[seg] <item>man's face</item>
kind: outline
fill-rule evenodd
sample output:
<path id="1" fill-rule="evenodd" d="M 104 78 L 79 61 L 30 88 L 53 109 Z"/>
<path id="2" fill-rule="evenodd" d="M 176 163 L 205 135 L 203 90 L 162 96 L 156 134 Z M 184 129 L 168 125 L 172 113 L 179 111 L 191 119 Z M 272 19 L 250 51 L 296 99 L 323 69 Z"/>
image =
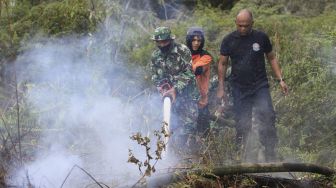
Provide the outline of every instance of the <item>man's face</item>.
<path id="1" fill-rule="evenodd" d="M 197 51 L 199 48 L 201 44 L 201 37 L 197 36 L 194 36 L 192 40 L 192 49 L 195 51 Z"/>
<path id="2" fill-rule="evenodd" d="M 249 19 L 236 19 L 236 24 L 237 30 L 241 36 L 245 36 L 248 35 L 251 31 L 253 23 L 253 21 Z"/>
<path id="3" fill-rule="evenodd" d="M 164 47 L 170 44 L 171 40 L 157 40 L 156 43 L 157 47 Z"/>

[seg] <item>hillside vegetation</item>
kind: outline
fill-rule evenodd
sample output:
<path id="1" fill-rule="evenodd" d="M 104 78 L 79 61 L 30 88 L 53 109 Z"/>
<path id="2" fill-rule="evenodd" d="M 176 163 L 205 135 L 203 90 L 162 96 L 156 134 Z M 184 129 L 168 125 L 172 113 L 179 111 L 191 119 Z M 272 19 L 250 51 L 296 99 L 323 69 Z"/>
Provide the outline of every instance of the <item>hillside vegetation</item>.
<path id="1" fill-rule="evenodd" d="M 276 125 L 280 142 L 278 152 L 282 160 L 306 162 L 318 164 L 336 169 L 336 30 L 336 2 L 332 0 L 321 0 L 311 1 L 299 0 L 295 1 L 287 0 L 234 0 L 230 1 L 204 0 L 200 1 L 148 0 L 130 1 L 116 0 L 112 1 L 96 0 L 0 0 L 0 6 L 0 126 L 1 135 L 0 150 L 1 157 L 0 176 L 0 182 L 4 185 L 4 178 L 11 169 L 15 169 L 28 162 L 32 159 L 33 151 L 37 150 L 34 144 L 39 137 L 36 133 L 31 131 L 31 127 L 39 127 L 38 112 L 31 110 L 28 102 L 24 101 L 26 92 L 32 86 L 25 82 L 18 82 L 14 69 L 17 57 L 33 48 L 31 44 L 35 42 L 45 43 L 62 38 L 85 38 L 112 29 L 108 38 L 96 37 L 92 48 L 88 48 L 89 58 L 99 54 L 109 54 L 113 59 L 112 63 L 124 62 L 128 71 L 135 71 L 133 77 L 128 78 L 131 85 L 136 85 L 138 80 L 144 80 L 144 84 L 135 86 L 142 89 L 151 88 L 147 72 L 147 67 L 152 52 L 156 45 L 149 39 L 154 29 L 159 26 L 169 26 L 177 37 L 176 41 L 185 43 L 185 35 L 188 28 L 192 26 L 200 26 L 205 30 L 206 40 L 206 48 L 217 60 L 219 53 L 219 46 L 224 36 L 235 29 L 234 19 L 238 11 L 243 8 L 248 8 L 253 12 L 255 19 L 254 28 L 265 31 L 270 37 L 277 57 L 280 61 L 284 77 L 290 89 L 288 97 L 283 96 L 271 72 L 268 71 L 272 94 L 277 117 Z M 214 138 L 214 142 L 218 143 L 219 159 L 228 159 L 231 145 L 225 142 L 232 138 L 232 129 L 213 122 L 212 126 L 221 134 Z M 96 73 L 98 79 L 109 73 L 100 70 Z M 215 81 L 216 67 L 214 63 L 212 75 Z M 21 141 L 31 144 L 21 148 Z M 120 92 L 121 98 L 126 99 L 130 96 L 125 96 Z M 95 94 L 90 90 L 86 94 Z"/>

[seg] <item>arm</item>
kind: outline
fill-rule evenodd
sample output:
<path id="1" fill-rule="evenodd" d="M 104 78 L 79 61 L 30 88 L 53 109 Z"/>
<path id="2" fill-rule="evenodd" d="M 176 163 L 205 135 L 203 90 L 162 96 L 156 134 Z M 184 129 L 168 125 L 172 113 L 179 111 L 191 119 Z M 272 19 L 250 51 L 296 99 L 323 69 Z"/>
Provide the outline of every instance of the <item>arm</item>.
<path id="1" fill-rule="evenodd" d="M 283 79 L 281 69 L 278 62 L 277 58 L 276 58 L 274 53 L 272 51 L 266 54 L 269 63 L 270 63 L 272 70 L 274 73 L 277 80 L 278 80 L 281 87 L 283 93 L 286 95 L 288 94 L 288 87 Z"/>
<path id="2" fill-rule="evenodd" d="M 174 103 L 177 96 L 177 94 L 181 94 L 186 87 L 192 82 L 194 76 L 191 69 L 192 64 L 191 59 L 191 53 L 189 49 L 185 46 L 181 45 L 178 49 L 178 56 L 175 60 L 179 67 L 179 69 L 174 71 L 170 76 L 169 80 L 172 82 L 172 87 L 164 93 L 163 92 L 163 96 L 168 96 L 172 97 Z"/>
<path id="3" fill-rule="evenodd" d="M 226 76 L 226 73 L 228 65 L 228 56 L 226 56 L 220 55 L 217 66 L 218 66 L 218 81 L 219 83 L 217 93 L 217 98 L 221 99 L 224 98 L 225 91 L 224 90 L 224 80 Z"/>
<path id="4" fill-rule="evenodd" d="M 193 75 L 191 71 L 191 65 L 186 67 L 190 67 L 185 70 L 181 71 L 181 73 L 175 76 L 174 75 L 173 81 L 173 85 L 170 89 L 163 93 L 162 94 L 163 97 L 168 96 L 169 96 L 172 98 L 172 102 L 175 103 L 176 99 L 178 93 L 182 93 L 183 89 L 189 84 L 191 79 L 192 79 Z"/>
<path id="5" fill-rule="evenodd" d="M 200 59 L 193 63 L 192 68 L 194 72 L 196 68 L 200 66 L 210 65 L 209 64 L 211 63 L 212 59 L 213 58 L 209 55 L 203 55 Z"/>
<path id="6" fill-rule="evenodd" d="M 165 90 L 159 86 L 159 84 L 162 80 L 162 74 L 160 76 L 159 73 L 160 72 L 162 73 L 162 69 L 156 63 L 155 54 L 154 53 L 152 54 L 151 61 L 149 64 L 149 69 L 151 73 L 151 79 L 152 83 L 156 86 L 162 97 L 168 96 L 171 97 L 173 103 L 176 99 L 176 92 L 174 88 L 175 87 L 172 87 L 167 90 Z"/>
<path id="7" fill-rule="evenodd" d="M 160 80 L 160 76 L 158 74 L 159 67 L 155 64 L 155 59 L 152 54 L 151 61 L 152 62 L 150 62 L 148 67 L 149 67 L 151 78 L 152 83 L 156 86 Z"/>
<path id="8" fill-rule="evenodd" d="M 191 53 L 187 47 L 186 46 L 181 48 L 179 62 L 178 62 L 180 67 L 179 71 L 175 74 L 173 75 L 172 82 L 173 86 L 176 90 L 177 93 L 182 93 L 182 92 L 190 83 L 194 78 L 192 71 Z"/>

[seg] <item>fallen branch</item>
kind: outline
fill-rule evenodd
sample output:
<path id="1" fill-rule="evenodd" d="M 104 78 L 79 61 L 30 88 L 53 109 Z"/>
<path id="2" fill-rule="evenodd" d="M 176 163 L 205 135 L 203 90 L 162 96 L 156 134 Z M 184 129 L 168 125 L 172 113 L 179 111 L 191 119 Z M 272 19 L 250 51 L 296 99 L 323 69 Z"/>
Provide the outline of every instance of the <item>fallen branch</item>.
<path id="1" fill-rule="evenodd" d="M 336 171 L 333 169 L 313 164 L 305 163 L 242 163 L 240 164 L 214 168 L 212 173 L 218 176 L 228 175 L 229 174 L 235 174 L 256 173 L 261 173 L 282 172 L 307 172 L 314 173 L 327 176 L 331 176 L 336 175 Z M 201 173 L 201 170 L 196 170 L 196 173 Z"/>
<path id="2" fill-rule="evenodd" d="M 224 166 L 220 167 L 217 167 L 213 169 L 208 173 L 203 170 L 205 169 L 200 169 L 184 168 L 181 170 L 176 170 L 172 172 L 168 172 L 167 174 L 158 174 L 147 181 L 149 187 L 177 182 L 177 181 L 182 180 L 182 177 L 188 174 L 192 173 L 208 178 L 212 179 L 217 177 L 221 177 L 225 175 L 235 175 L 251 173 L 262 173 L 285 172 L 307 172 L 314 173 L 327 176 L 336 176 L 336 170 L 330 168 L 308 163 L 240 163 L 242 164 Z"/>

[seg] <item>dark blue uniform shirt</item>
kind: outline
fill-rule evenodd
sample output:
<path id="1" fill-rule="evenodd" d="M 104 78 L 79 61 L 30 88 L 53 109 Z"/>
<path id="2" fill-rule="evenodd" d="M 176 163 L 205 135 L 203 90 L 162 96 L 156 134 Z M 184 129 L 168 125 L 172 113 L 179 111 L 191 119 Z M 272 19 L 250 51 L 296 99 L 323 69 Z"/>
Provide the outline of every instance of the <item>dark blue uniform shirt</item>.
<path id="1" fill-rule="evenodd" d="M 225 37 L 222 42 L 220 50 L 221 55 L 225 56 L 229 56 L 231 60 L 232 69 L 231 76 L 232 85 L 236 87 L 248 89 L 255 89 L 263 87 L 268 85 L 268 83 L 265 66 L 265 57 L 264 55 L 272 51 L 272 46 L 270 42 L 269 37 L 263 32 L 255 30 L 252 30 L 250 34 L 246 36 L 240 36 L 238 31 L 234 31 Z"/>

